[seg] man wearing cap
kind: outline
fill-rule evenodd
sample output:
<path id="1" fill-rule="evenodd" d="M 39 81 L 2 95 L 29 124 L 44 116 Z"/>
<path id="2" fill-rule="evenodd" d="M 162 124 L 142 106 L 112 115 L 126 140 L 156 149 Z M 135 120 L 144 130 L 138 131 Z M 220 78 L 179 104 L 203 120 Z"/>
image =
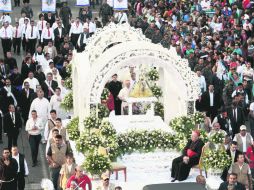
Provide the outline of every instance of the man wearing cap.
<path id="1" fill-rule="evenodd" d="M 233 141 L 236 141 L 238 145 L 238 150 L 244 153 L 246 153 L 248 147 L 252 145 L 253 141 L 253 139 L 251 135 L 249 134 L 251 133 L 246 132 L 247 128 L 245 125 L 241 125 L 240 128 L 240 133 L 237 133 L 234 138 Z"/>
<path id="2" fill-rule="evenodd" d="M 173 178 L 171 182 L 175 182 L 176 180 L 181 181 L 185 180 L 188 177 L 191 167 L 198 164 L 202 152 L 202 148 L 204 145 L 204 144 L 200 138 L 200 132 L 197 130 L 193 131 L 192 130 L 191 138 L 188 142 L 183 151 L 183 155 L 174 159 L 172 163 L 172 167 L 171 176 Z"/>

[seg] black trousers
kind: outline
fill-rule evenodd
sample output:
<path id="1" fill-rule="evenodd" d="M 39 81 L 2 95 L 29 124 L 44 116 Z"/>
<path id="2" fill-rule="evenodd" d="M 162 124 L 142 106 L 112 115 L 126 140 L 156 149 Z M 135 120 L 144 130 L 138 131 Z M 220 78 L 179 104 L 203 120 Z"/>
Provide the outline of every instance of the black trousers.
<path id="1" fill-rule="evenodd" d="M 28 50 L 31 54 L 32 56 L 35 52 L 36 46 L 37 40 L 38 39 L 29 39 L 28 42 Z"/>
<path id="2" fill-rule="evenodd" d="M 45 39 L 44 37 L 43 42 L 43 49 L 45 45 L 46 46 L 47 46 L 49 41 L 52 41 L 52 39 Z"/>
<path id="3" fill-rule="evenodd" d="M 216 107 L 212 106 L 211 105 L 208 109 L 207 114 L 207 116 L 211 118 L 211 120 L 212 122 L 214 118 L 218 115 L 218 111 Z"/>
<path id="4" fill-rule="evenodd" d="M 8 147 L 10 151 L 12 147 L 13 146 L 17 146 L 18 133 L 14 134 L 7 134 L 8 138 Z"/>
<path id="5" fill-rule="evenodd" d="M 80 34 L 71 34 L 71 41 L 74 47 L 76 48 L 77 46 L 77 42 Z"/>
<path id="6" fill-rule="evenodd" d="M 17 180 L 16 178 L 18 190 L 24 190 L 25 186 L 25 176 L 19 172 L 17 175 Z"/>
<path id="7" fill-rule="evenodd" d="M 12 42 L 11 39 L 3 39 L 2 37 L 2 46 L 4 55 L 6 58 L 6 53 L 10 51 L 11 51 Z"/>
<path id="8" fill-rule="evenodd" d="M 20 6 L 20 0 L 14 0 L 15 7 L 18 6 Z"/>
<path id="9" fill-rule="evenodd" d="M 23 51 L 26 51 L 27 53 L 28 49 L 28 42 L 26 41 L 25 34 L 22 40 L 22 45 Z"/>
<path id="10" fill-rule="evenodd" d="M 31 150 L 32 158 L 33 163 L 36 164 L 37 162 L 38 153 L 40 141 L 41 141 L 41 136 L 40 134 L 38 135 L 29 135 L 29 142 Z"/>
<path id="11" fill-rule="evenodd" d="M 58 189 L 58 183 L 59 175 L 61 168 L 62 167 L 57 167 L 59 168 L 50 168 L 50 171 L 51 179 L 53 183 L 55 189 Z"/>
<path id="12" fill-rule="evenodd" d="M 18 52 L 16 53 L 19 54 L 20 54 L 21 42 L 21 38 L 13 38 L 13 45 L 14 53 Z"/>

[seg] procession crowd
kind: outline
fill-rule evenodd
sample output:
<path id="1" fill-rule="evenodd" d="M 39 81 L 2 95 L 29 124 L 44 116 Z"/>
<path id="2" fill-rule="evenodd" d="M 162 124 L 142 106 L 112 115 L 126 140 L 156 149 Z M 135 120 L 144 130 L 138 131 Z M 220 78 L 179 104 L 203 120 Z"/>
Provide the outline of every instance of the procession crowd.
<path id="1" fill-rule="evenodd" d="M 246 189 L 252 189 L 252 177 L 254 166 L 253 138 L 254 132 L 254 103 L 252 103 L 254 90 L 253 86 L 254 42 L 253 33 L 254 15 L 251 1 L 229 0 L 202 0 L 182 1 L 178 0 L 160 1 L 141 0 L 130 1 L 128 11 L 115 11 L 105 2 L 97 2 L 91 1 L 91 5 L 100 4 L 99 16 L 101 20 L 93 16 L 91 7 L 80 7 L 79 17 L 73 19 L 71 9 L 66 1 L 60 4 L 56 13 L 41 13 L 37 19 L 34 15 L 31 2 L 23 0 L 20 19 L 15 20 L 7 13 L 3 13 L 0 19 L 2 26 L 0 30 L 0 37 L 2 42 L 3 54 L 0 60 L 0 106 L 3 124 L 1 122 L 0 139 L 2 143 L 2 128 L 8 139 L 8 148 L 4 148 L 1 163 L 3 175 L 1 189 L 24 189 L 25 185 L 24 177 L 29 173 L 27 164 L 23 155 L 18 153 L 17 140 L 23 125 L 28 134 L 29 142 L 31 149 L 32 167 L 37 167 L 37 160 L 40 143 L 47 144 L 46 153 L 54 188 L 73 189 L 79 187 L 92 190 L 91 182 L 80 166 L 76 166 L 70 149 L 68 135 L 61 121 L 68 118 L 68 113 L 59 106 L 69 90 L 65 86 L 65 79 L 70 76 L 66 70 L 72 59 L 72 50 L 83 51 L 89 38 L 100 28 L 110 23 L 128 23 L 132 26 L 141 29 L 146 37 L 166 48 L 174 47 L 179 56 L 188 59 L 191 70 L 196 72 L 199 80 L 201 93 L 199 98 L 196 102 L 196 109 L 206 113 L 205 129 L 209 132 L 221 130 L 225 131 L 225 147 L 232 158 L 232 166 L 230 170 L 229 180 L 221 189 L 227 189 L 235 184 L 236 179 L 245 185 Z M 108 86 L 112 95 L 113 105 L 116 115 L 124 114 L 124 101 L 136 80 L 135 72 L 131 71 L 131 79 L 127 81 L 118 81 L 115 74 Z M 201 154 L 195 155 L 192 159 L 187 150 L 197 148 L 199 153 L 202 143 L 195 143 L 200 133 L 195 132 L 192 139 L 186 149 L 185 154 L 172 169 L 173 180 L 183 180 L 187 178 L 192 165 L 196 164 Z M 110 184 L 108 175 L 103 175 L 101 189 L 121 189 Z M 22 54 L 23 60 L 20 69 L 12 53 L 19 55 Z M 247 128 L 245 124 L 247 119 L 250 124 L 250 133 L 246 132 Z M 226 181 L 228 169 L 221 178 Z M 15 0 L 15 6 L 20 6 L 20 2 Z M 120 83 L 124 82 L 124 89 Z M 185 163 L 185 167 L 179 166 Z"/>

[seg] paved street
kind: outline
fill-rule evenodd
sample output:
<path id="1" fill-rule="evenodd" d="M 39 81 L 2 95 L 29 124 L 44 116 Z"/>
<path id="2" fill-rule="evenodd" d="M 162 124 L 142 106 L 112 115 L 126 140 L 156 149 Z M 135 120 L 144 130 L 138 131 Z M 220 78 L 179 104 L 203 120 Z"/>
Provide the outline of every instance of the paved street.
<path id="1" fill-rule="evenodd" d="M 40 183 L 42 178 L 49 178 L 49 172 L 47 163 L 45 157 L 45 145 L 40 144 L 40 149 L 39 153 L 38 158 L 39 163 L 37 167 L 31 167 L 32 165 L 31 154 L 27 136 L 23 126 L 23 128 L 19 137 L 18 142 L 18 147 L 21 153 L 25 154 L 29 169 L 29 175 L 26 179 L 26 190 L 36 190 L 41 189 L 40 187 Z M 36 21 L 39 19 L 38 16 L 41 12 L 41 0 L 31 0 L 32 7 L 34 14 L 34 18 L 32 18 Z M 12 14 L 11 13 L 12 21 L 12 25 L 14 25 L 16 20 L 20 19 L 20 15 L 21 7 L 15 7 Z M 72 12 L 74 18 L 78 16 L 79 9 L 80 8 L 75 6 L 75 0 L 69 0 L 69 4 L 71 8 Z M 17 60 L 19 70 L 21 69 L 21 65 L 24 53 L 23 55 L 21 52 L 21 56 L 18 56 L 14 55 L 14 56 Z M 4 143 L 0 145 L 0 146 L 1 154 L 4 147 L 7 147 L 7 137 L 4 136 L 3 139 Z M 0 44 L 0 58 L 3 58 L 3 54 L 2 47 Z M 96 10 L 92 12 L 94 13 L 93 14 L 97 15 L 98 12 Z M 98 7 L 95 8 L 98 9 Z"/>

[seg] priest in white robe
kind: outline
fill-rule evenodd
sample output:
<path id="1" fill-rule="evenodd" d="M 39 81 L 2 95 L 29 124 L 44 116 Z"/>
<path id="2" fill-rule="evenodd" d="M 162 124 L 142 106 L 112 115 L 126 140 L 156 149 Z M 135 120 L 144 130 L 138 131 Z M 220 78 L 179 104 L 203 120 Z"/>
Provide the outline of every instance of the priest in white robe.
<path id="1" fill-rule="evenodd" d="M 121 110 L 121 114 L 124 115 L 128 115 L 128 105 L 127 100 L 129 96 L 131 90 L 130 85 L 130 80 L 125 80 L 124 84 L 124 88 L 121 89 L 118 95 L 118 97 L 121 101 L 122 99 Z"/>
<path id="2" fill-rule="evenodd" d="M 50 113 L 50 105 L 48 99 L 44 98 L 44 92 L 41 90 L 40 89 L 37 93 L 37 98 L 34 99 L 31 105 L 29 113 L 29 118 L 33 117 L 32 116 L 31 114 L 33 110 L 36 110 L 38 117 L 39 118 L 42 120 L 42 126 L 46 126 L 45 125 L 48 120 Z M 45 143 L 46 143 L 45 139 L 44 138 L 44 127 L 41 131 L 42 138 L 42 142 Z"/>
<path id="3" fill-rule="evenodd" d="M 22 88 L 24 88 L 24 83 L 27 82 L 29 83 L 30 89 L 31 87 L 34 91 L 35 93 L 36 91 L 36 86 L 39 85 L 40 85 L 38 80 L 34 77 L 34 73 L 33 72 L 29 72 L 28 76 L 29 77 L 24 80 Z"/>
<path id="4" fill-rule="evenodd" d="M 61 90 L 58 86 L 55 91 L 55 94 L 51 97 L 50 102 L 50 109 L 56 110 L 56 112 L 59 118 L 64 119 L 67 117 L 67 112 L 63 109 L 61 107 L 61 103 L 63 100 L 63 96 L 61 94 Z"/>

